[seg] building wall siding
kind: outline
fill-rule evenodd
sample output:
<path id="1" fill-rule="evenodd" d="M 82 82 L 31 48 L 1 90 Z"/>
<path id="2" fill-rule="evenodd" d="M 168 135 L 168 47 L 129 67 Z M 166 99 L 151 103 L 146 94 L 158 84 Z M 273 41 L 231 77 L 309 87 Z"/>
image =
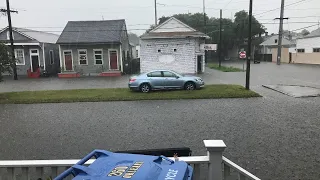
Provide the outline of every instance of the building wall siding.
<path id="1" fill-rule="evenodd" d="M 141 72 L 147 72 L 153 70 L 160 69 L 164 69 L 173 70 L 180 73 L 192 73 L 192 74 L 197 72 L 197 55 L 203 55 L 203 52 L 196 52 L 199 48 L 200 43 L 195 39 L 157 39 L 153 40 L 142 40 L 141 43 L 140 61 L 141 63 Z M 166 55 L 171 55 L 174 57 L 174 61 L 165 63 L 166 62 L 160 62 L 159 58 Z M 176 53 L 173 49 L 177 49 Z M 158 52 L 159 49 L 162 52 Z"/>
<path id="2" fill-rule="evenodd" d="M 289 63 L 289 48 L 282 48 L 281 55 L 281 62 L 285 63 Z M 272 48 L 272 62 L 277 62 L 277 52 L 278 52 L 277 48 Z"/>
<path id="3" fill-rule="evenodd" d="M 73 61 L 73 65 L 74 71 L 78 72 L 83 75 L 95 75 L 99 73 L 109 71 L 109 54 L 108 50 L 117 50 L 118 52 L 118 61 L 119 71 L 121 68 L 120 49 L 120 45 L 118 44 L 114 44 L 116 45 L 60 45 L 61 49 L 61 63 L 62 61 L 61 68 L 63 72 L 64 70 L 64 66 L 65 66 L 64 62 L 64 58 L 63 51 L 67 50 L 71 50 L 72 51 Z M 102 49 L 103 51 L 103 65 L 95 65 L 94 58 L 94 54 L 93 50 L 95 49 Z M 79 65 L 78 50 L 83 49 L 87 50 L 87 57 L 88 65 Z"/>
<path id="4" fill-rule="evenodd" d="M 320 48 L 320 37 L 313 37 L 315 38 L 311 38 L 299 39 L 297 41 L 297 49 L 305 49 L 305 53 L 313 53 L 313 48 Z"/>
<path id="5" fill-rule="evenodd" d="M 303 53 L 293 53 L 292 55 L 292 59 L 293 63 L 312 64 L 320 64 L 320 53 L 318 52 L 313 52 L 313 48 L 320 48 L 320 37 L 314 37 L 312 38 L 298 39 L 297 42 L 297 49 L 305 49 L 305 52 Z"/>
<path id="6" fill-rule="evenodd" d="M 293 63 L 310 64 L 320 64 L 320 53 L 293 53 L 292 56 L 292 61 Z"/>

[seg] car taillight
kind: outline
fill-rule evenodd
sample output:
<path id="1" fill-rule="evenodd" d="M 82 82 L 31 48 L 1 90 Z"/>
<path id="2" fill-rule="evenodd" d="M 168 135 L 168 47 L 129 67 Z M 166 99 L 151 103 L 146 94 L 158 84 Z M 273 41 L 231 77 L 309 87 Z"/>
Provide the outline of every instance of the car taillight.
<path id="1" fill-rule="evenodd" d="M 129 82 L 133 82 L 137 79 L 130 79 Z"/>

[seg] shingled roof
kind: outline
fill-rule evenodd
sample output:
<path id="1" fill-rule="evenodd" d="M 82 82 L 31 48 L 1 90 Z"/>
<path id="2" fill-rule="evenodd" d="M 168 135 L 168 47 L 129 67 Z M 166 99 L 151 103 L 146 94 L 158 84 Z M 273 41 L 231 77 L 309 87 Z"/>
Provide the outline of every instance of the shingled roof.
<path id="1" fill-rule="evenodd" d="M 125 24 L 125 20 L 121 19 L 122 20 L 114 20 L 92 21 L 69 21 L 60 36 L 56 44 L 84 43 L 116 43 L 121 42 L 121 34 L 123 30 L 123 28 Z"/>

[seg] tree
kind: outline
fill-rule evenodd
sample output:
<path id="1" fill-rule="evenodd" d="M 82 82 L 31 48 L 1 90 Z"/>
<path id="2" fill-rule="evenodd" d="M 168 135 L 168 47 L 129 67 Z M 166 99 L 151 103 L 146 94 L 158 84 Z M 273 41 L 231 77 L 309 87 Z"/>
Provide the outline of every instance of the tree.
<path id="1" fill-rule="evenodd" d="M 139 40 L 140 42 L 138 35 L 137 35 L 133 33 L 129 33 L 128 36 L 130 44 L 131 43 L 134 45 L 139 45 L 140 44 Z"/>
<path id="2" fill-rule="evenodd" d="M 6 72 L 9 72 L 11 75 L 12 70 L 12 66 L 14 62 L 15 64 L 15 60 L 13 60 L 9 54 L 9 48 L 3 44 L 0 43 L 0 80 L 1 82 L 3 78 L 2 74 Z"/>
<path id="3" fill-rule="evenodd" d="M 308 30 L 304 29 L 301 31 L 301 34 L 304 36 L 311 34 L 310 33 Z"/>
<path id="4" fill-rule="evenodd" d="M 248 38 L 249 29 L 248 26 L 249 15 L 245 10 L 235 13 L 234 27 L 234 31 L 236 35 L 238 41 L 242 42 L 246 39 Z M 252 37 L 257 36 L 255 35 L 260 35 L 263 33 L 265 33 L 266 28 L 254 17 L 252 17 Z"/>

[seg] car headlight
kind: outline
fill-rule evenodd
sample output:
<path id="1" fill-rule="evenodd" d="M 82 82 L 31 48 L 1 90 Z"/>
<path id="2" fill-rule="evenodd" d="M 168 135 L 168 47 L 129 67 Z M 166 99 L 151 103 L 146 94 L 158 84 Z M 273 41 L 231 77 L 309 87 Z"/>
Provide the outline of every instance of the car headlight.
<path id="1" fill-rule="evenodd" d="M 195 81 L 202 82 L 202 79 L 200 78 L 196 79 L 195 80 Z"/>

